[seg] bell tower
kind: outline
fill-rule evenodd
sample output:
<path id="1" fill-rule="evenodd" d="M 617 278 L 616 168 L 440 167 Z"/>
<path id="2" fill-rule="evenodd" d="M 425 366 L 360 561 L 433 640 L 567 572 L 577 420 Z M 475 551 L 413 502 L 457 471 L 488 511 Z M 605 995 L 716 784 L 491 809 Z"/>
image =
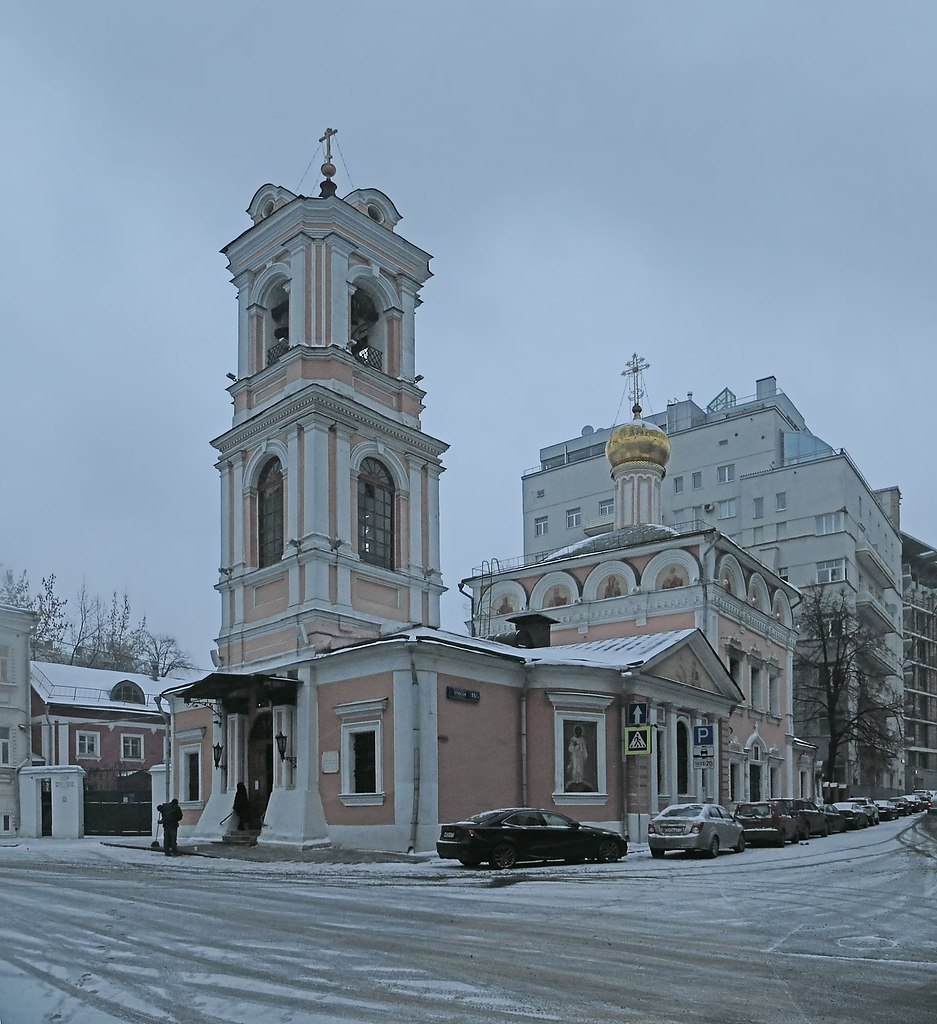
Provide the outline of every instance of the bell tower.
<path id="1" fill-rule="evenodd" d="M 331 128 L 321 140 L 327 145 L 320 194 L 312 199 L 268 183 L 258 190 L 247 209 L 252 225 L 224 249 L 238 297 L 238 370 L 229 389 L 234 406 L 232 427 L 214 441 L 221 480 L 221 569 L 222 624 L 218 643 L 220 667 L 282 665 L 297 653 L 329 650 L 414 623 L 438 626 L 442 583 L 439 552 L 439 479 L 446 445 L 421 430 L 424 392 L 415 368 L 415 315 L 421 286 L 430 278 L 429 255 L 396 232 L 401 217 L 391 200 L 377 189 L 358 189 L 339 199 L 333 179 Z"/>

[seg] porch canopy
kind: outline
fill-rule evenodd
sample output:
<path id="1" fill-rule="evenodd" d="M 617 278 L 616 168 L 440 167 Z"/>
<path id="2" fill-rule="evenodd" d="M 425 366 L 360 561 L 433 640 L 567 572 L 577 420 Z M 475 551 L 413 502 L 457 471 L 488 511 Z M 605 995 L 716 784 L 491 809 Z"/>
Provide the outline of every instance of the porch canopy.
<path id="1" fill-rule="evenodd" d="M 251 708 L 279 705 L 295 706 L 297 693 L 301 681 L 293 678 L 264 674 L 247 674 L 215 672 L 185 687 L 173 690 L 173 696 L 181 699 L 187 704 L 197 701 L 219 701 L 227 713 L 245 713 Z"/>

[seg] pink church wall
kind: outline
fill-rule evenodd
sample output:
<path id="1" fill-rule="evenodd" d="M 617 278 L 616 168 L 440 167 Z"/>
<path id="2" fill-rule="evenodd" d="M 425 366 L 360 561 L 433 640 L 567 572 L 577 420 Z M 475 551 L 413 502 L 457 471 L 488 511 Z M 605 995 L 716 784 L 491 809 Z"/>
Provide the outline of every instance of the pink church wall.
<path id="1" fill-rule="evenodd" d="M 520 727 L 520 693 L 517 687 L 480 683 L 456 676 L 440 674 L 437 681 L 439 773 L 439 821 L 452 821 L 483 810 L 518 804 L 521 800 L 519 739 Z M 446 698 L 446 686 L 479 691 L 480 699 L 478 704 Z"/>

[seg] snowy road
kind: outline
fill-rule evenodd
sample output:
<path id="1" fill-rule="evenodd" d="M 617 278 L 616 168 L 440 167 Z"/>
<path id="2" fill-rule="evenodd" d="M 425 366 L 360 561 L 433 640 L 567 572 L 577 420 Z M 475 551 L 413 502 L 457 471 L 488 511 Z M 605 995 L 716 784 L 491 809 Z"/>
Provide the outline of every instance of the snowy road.
<path id="1" fill-rule="evenodd" d="M 413 864 L 258 864 L 189 857 L 169 860 L 149 851 L 113 848 L 95 842 L 32 841 L 1 846 L 0 1015 L 1 1024 L 220 1024 L 362 1022 L 565 1022 L 816 1024 L 933 1024 L 937 992 L 937 819 L 922 816 L 777 851 L 763 848 L 708 861 L 673 855 L 657 862 L 640 848 L 617 865 L 528 866 L 507 872 L 469 869 L 435 860 Z"/>

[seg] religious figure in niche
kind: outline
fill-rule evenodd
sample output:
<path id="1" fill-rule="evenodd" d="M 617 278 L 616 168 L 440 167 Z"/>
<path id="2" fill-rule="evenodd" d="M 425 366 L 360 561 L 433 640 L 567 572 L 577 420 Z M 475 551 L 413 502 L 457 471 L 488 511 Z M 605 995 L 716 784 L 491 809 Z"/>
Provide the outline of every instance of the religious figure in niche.
<path id="1" fill-rule="evenodd" d="M 508 595 L 503 595 L 497 605 L 494 613 L 497 615 L 505 615 L 517 611 L 512 600 Z"/>
<path id="2" fill-rule="evenodd" d="M 688 584 L 688 576 L 685 570 L 678 566 L 672 566 L 667 569 L 660 582 L 660 589 L 670 589 L 687 586 Z"/>
<path id="3" fill-rule="evenodd" d="M 565 792 L 595 792 L 597 788 L 596 743 L 596 723 L 580 723 L 564 722 L 565 765 L 564 770 Z"/>
<path id="4" fill-rule="evenodd" d="M 555 586 L 550 592 L 544 604 L 545 607 L 557 607 L 569 604 L 569 592 L 563 587 L 559 586 Z"/>
<path id="5" fill-rule="evenodd" d="M 608 599 L 622 596 L 621 582 L 618 576 L 612 575 L 607 580 L 602 595 L 603 599 Z"/>

